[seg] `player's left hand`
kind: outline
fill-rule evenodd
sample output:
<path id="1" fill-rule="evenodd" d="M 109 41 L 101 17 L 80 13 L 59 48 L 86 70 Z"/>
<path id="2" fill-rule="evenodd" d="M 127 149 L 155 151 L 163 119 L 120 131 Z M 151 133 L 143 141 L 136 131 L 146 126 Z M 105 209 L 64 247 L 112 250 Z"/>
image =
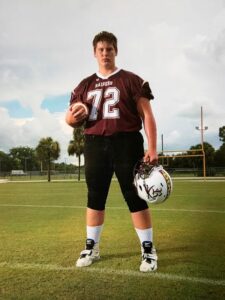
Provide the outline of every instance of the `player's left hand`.
<path id="1" fill-rule="evenodd" d="M 147 150 L 144 156 L 143 161 L 146 163 L 153 165 L 157 165 L 158 163 L 158 155 L 156 151 L 153 151 Z"/>

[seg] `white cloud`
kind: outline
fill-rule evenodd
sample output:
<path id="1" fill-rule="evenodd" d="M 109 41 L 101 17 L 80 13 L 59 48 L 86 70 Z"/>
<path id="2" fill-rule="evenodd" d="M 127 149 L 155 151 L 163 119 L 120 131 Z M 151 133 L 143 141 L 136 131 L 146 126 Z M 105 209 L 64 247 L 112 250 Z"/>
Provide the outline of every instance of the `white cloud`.
<path id="1" fill-rule="evenodd" d="M 113 1 L 106 4 L 103 0 L 92 1 L 88 0 L 51 0 L 47 1 L 37 0 L 31 1 L 27 0 L 15 1 L 1 0 L 0 24 L 0 108 L 3 101 L 19 100 L 22 106 L 29 107 L 33 110 L 33 118 L 24 120 L 20 123 L 10 117 L 6 110 L 0 109 L 0 133 L 1 149 L 6 150 L 19 144 L 35 146 L 40 137 L 50 136 L 60 141 L 62 150 L 62 161 L 66 155 L 66 148 L 72 135 L 72 130 L 64 123 L 64 112 L 53 114 L 41 109 L 41 103 L 48 96 L 61 95 L 70 92 L 81 79 L 96 71 L 96 63 L 93 57 L 91 44 L 94 34 L 102 30 L 112 31 L 118 36 L 119 44 L 118 66 L 136 72 L 145 79 L 149 81 L 156 99 L 152 104 L 158 125 L 158 146 L 160 151 L 160 137 L 163 133 L 166 148 L 179 148 L 188 147 L 199 142 L 199 134 L 195 129 L 200 119 L 200 107 L 204 106 L 204 121 L 209 128 L 205 135 L 216 147 L 220 146 L 217 140 L 219 126 L 224 126 L 224 101 L 225 87 L 224 83 L 225 73 L 225 4 L 223 0 L 171 0 L 145 0 L 141 1 L 135 0 Z"/>
<path id="2" fill-rule="evenodd" d="M 21 119 L 15 119 L 10 117 L 6 109 L 0 108 L 0 116 L 1 124 L 0 139 L 1 143 L 0 146 L 0 150 L 7 151 L 11 148 L 19 146 L 28 146 L 34 148 L 38 145 L 39 140 L 43 137 L 51 136 L 55 140 L 59 141 L 61 149 L 61 160 L 64 161 L 67 156 L 67 149 L 69 141 L 72 137 L 72 129 L 65 123 L 64 119 L 64 113 L 59 113 L 51 114 L 47 111 L 39 111 L 33 118 Z M 67 162 L 74 161 L 74 158 L 70 157 L 71 158 L 67 158 Z"/>

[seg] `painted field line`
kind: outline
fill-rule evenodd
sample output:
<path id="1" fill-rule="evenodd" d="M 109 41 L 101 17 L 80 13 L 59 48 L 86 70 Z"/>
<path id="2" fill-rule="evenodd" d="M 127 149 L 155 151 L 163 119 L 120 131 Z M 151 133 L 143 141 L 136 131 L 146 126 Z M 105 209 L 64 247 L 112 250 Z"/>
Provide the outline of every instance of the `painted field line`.
<path id="1" fill-rule="evenodd" d="M 0 204 L 0 207 L 16 207 L 35 208 L 60 208 L 65 209 L 63 208 L 76 209 L 86 209 L 86 206 L 77 206 L 57 205 L 39 205 L 19 204 Z M 161 211 L 188 212 L 193 213 L 191 212 L 198 213 L 211 213 L 224 214 L 225 212 L 224 210 L 207 210 L 191 209 L 187 209 L 167 208 L 154 208 L 150 207 L 151 210 L 154 211 Z M 108 209 L 123 210 L 127 210 L 127 207 L 111 207 L 109 206 L 105 208 Z"/>
<path id="2" fill-rule="evenodd" d="M 191 209 L 177 209 L 173 208 L 175 209 L 171 208 L 165 209 L 161 208 L 163 209 L 157 208 L 159 209 L 151 209 L 154 211 L 168 211 L 183 212 L 189 212 L 193 213 L 191 212 L 198 213 L 213 213 L 224 214 L 225 212 L 224 210 L 218 211 L 220 210 L 207 210 Z"/>
<path id="3" fill-rule="evenodd" d="M 38 208 L 62 208 L 79 209 L 84 209 L 87 207 L 85 206 L 75 206 L 59 205 L 37 205 L 21 204 L 0 204 L 0 207 L 17 207 Z"/>
<path id="4" fill-rule="evenodd" d="M 95 273 L 99 273 L 109 275 L 118 275 L 132 277 L 145 277 L 143 278 L 151 277 L 162 280 L 181 281 L 186 281 L 199 284 L 199 283 L 208 285 L 219 286 L 225 286 L 225 280 L 202 278 L 196 277 L 192 277 L 181 275 L 157 272 L 149 273 L 142 273 L 138 271 L 126 270 L 121 270 L 109 268 L 100 268 L 92 267 L 79 269 L 75 267 L 64 267 L 59 265 L 53 264 L 49 264 L 27 263 L 16 263 L 0 262 L 0 268 L 7 268 L 17 270 L 34 270 L 53 271 L 60 272 L 58 271 L 71 272 L 80 272 Z"/>

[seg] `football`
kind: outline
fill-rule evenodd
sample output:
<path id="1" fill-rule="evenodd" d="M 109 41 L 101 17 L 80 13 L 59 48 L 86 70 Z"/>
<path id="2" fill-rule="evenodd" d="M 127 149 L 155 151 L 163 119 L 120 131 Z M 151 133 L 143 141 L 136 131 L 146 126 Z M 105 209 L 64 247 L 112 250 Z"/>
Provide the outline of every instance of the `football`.
<path id="1" fill-rule="evenodd" d="M 88 108 L 84 103 L 78 102 L 76 103 L 71 105 L 67 112 L 66 116 L 66 120 L 67 124 L 74 128 L 82 126 L 87 118 L 89 112 Z"/>
<path id="2" fill-rule="evenodd" d="M 71 110 L 74 109 L 75 109 L 75 111 L 83 110 L 81 109 L 83 108 L 85 112 L 85 115 L 88 115 L 88 111 L 89 112 L 87 107 L 84 103 L 78 102 L 76 103 L 71 106 Z"/>

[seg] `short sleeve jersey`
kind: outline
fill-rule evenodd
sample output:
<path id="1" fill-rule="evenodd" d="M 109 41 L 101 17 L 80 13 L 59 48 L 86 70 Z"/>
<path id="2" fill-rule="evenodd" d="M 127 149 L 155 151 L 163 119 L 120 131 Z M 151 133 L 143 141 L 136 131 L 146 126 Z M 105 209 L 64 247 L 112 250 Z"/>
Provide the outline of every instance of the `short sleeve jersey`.
<path id="1" fill-rule="evenodd" d="M 70 104 L 77 102 L 82 102 L 87 105 L 90 113 L 85 125 L 85 134 L 101 135 L 108 136 L 121 132 L 128 132 L 139 131 L 142 127 L 142 122 L 137 110 L 136 102 L 141 96 L 150 100 L 154 98 L 148 83 L 134 73 L 119 69 L 106 78 L 97 73 L 96 73 L 81 81 L 79 85 L 74 90 L 71 95 Z"/>

